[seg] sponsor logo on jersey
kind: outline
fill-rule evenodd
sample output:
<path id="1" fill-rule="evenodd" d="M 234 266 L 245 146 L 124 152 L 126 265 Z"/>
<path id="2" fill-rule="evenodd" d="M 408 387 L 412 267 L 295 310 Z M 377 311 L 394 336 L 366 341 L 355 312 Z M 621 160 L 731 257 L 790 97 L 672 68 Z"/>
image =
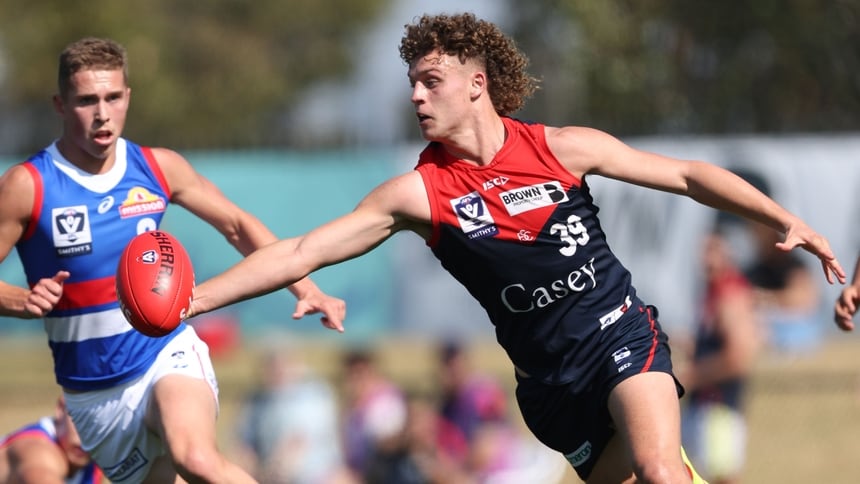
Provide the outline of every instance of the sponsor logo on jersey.
<path id="1" fill-rule="evenodd" d="M 533 311 L 537 309 L 544 308 L 574 293 L 580 293 L 597 287 L 597 276 L 594 264 L 594 257 L 580 267 L 568 273 L 564 278 L 555 280 L 545 284 L 529 287 L 521 283 L 510 284 L 502 289 L 500 293 L 500 299 L 503 305 L 512 313 L 524 313 Z"/>
<path id="2" fill-rule="evenodd" d="M 592 449 L 592 444 L 588 441 L 587 441 L 578 448 L 569 454 L 565 454 L 565 457 L 570 463 L 573 467 L 577 467 L 582 464 L 586 462 L 591 457 Z"/>
<path id="3" fill-rule="evenodd" d="M 147 464 L 148 462 L 145 456 L 138 448 L 134 448 L 129 455 L 116 465 L 103 468 L 104 472 L 111 481 L 115 482 L 119 482 L 129 478 L 137 471 Z"/>
<path id="4" fill-rule="evenodd" d="M 567 194 L 562 187 L 560 182 L 556 181 L 551 181 L 518 188 L 512 190 L 500 193 L 499 196 L 510 216 L 517 215 L 528 211 L 562 203 L 568 200 Z"/>
<path id="5" fill-rule="evenodd" d="M 88 254 L 92 252 L 92 238 L 87 207 L 83 205 L 69 207 L 58 207 L 52 209 L 52 234 L 57 256 L 62 257 L 70 257 Z"/>
<path id="6" fill-rule="evenodd" d="M 494 236 L 498 233 L 498 228 L 485 203 L 485 202 L 476 191 L 469 194 L 450 200 L 451 205 L 457 217 L 461 228 L 469 239 L 475 239 Z"/>
<path id="7" fill-rule="evenodd" d="M 99 204 L 97 210 L 99 214 L 103 214 L 108 212 L 113 206 L 115 202 L 114 197 L 108 194 Z"/>
<path id="8" fill-rule="evenodd" d="M 144 187 L 137 186 L 130 189 L 125 200 L 119 206 L 119 213 L 122 218 L 126 218 L 148 214 L 164 212 L 166 209 L 166 201 L 161 197 L 152 193 Z"/>
<path id="9" fill-rule="evenodd" d="M 495 187 L 501 187 L 505 185 L 509 180 L 509 178 L 504 176 L 499 176 L 483 182 L 482 186 L 485 191 L 493 189 Z"/>

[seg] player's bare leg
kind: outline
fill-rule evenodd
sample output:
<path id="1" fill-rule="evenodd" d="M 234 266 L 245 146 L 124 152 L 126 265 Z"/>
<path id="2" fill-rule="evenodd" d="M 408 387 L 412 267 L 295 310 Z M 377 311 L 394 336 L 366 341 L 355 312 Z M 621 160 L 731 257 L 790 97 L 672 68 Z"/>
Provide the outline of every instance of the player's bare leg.
<path id="1" fill-rule="evenodd" d="M 204 380 L 182 375 L 168 375 L 163 377 L 155 384 L 147 416 L 147 425 L 162 436 L 176 470 L 182 478 L 189 482 L 222 483 L 252 483 L 257 482 L 237 465 L 227 460 L 217 449 L 216 434 L 216 421 L 217 411 L 215 398 L 209 385 Z"/>
<path id="2" fill-rule="evenodd" d="M 608 404 L 611 415 L 618 428 L 617 439 L 627 444 L 621 448 L 629 449 L 630 454 L 627 458 L 640 483 L 687 484 L 693 481 L 682 459 L 680 436 L 680 405 L 674 381 L 671 375 L 661 372 L 649 372 L 639 374 L 623 381 L 614 388 L 610 394 Z M 623 458 L 616 449 L 616 458 Z"/>
<path id="3" fill-rule="evenodd" d="M 631 465 L 632 460 L 629 453 L 626 448 L 624 440 L 616 433 L 610 440 L 602 452 L 592 471 L 587 482 L 589 484 L 632 484 L 636 482 Z"/>

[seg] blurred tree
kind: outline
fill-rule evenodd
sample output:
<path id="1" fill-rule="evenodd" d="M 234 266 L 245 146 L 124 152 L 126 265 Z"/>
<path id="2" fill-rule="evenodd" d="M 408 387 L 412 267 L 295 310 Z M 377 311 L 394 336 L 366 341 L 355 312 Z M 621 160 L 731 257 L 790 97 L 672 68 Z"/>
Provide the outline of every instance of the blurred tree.
<path id="1" fill-rule="evenodd" d="M 685 132 L 710 133 L 860 130 L 860 3 L 856 0 L 815 0 L 795 1 L 717 2 L 706 0 L 611 0 L 596 2 L 550 0 L 543 2 L 512 2 L 513 34 L 532 60 L 532 72 L 543 78 L 543 88 L 523 113 L 556 124 L 588 124 L 625 135 Z"/>
<path id="2" fill-rule="evenodd" d="M 511 21 L 505 26 L 532 60 L 531 72 L 543 79 L 542 88 L 519 116 L 557 124 L 588 124 L 622 136 L 673 133 L 764 133 L 860 130 L 860 0 L 761 0 L 743 3 L 706 0 L 546 0 L 535 2 L 508 0 Z M 130 52 L 133 98 L 127 135 L 150 143 L 182 148 L 280 147 L 303 132 L 290 127 L 288 112 L 309 85 L 324 78 L 346 77 L 355 61 L 355 41 L 385 8 L 391 8 L 398 0 L 241 0 L 110 2 L 95 7 L 79 0 L 0 0 L 0 114 L 0 153 L 30 153 L 59 132 L 48 98 L 56 89 L 56 56 L 67 43 L 85 35 L 110 36 L 124 43 Z M 302 147 L 361 142 L 332 128 L 322 136 L 302 140 Z M 413 123 L 407 100 L 403 100 L 404 122 Z"/>
<path id="3" fill-rule="evenodd" d="M 126 133 L 147 143 L 183 148 L 262 146 L 278 144 L 279 130 L 284 129 L 279 118 L 301 89 L 318 78 L 346 74 L 354 61 L 349 50 L 352 39 L 390 0 L 255 0 L 208 0 L 204 2 L 185 0 L 151 0 L 144 2 L 109 2 L 97 4 L 73 0 L 1 0 L 0 15 L 0 110 L 16 115 L 0 117 L 0 151 L 26 154 L 40 148 L 60 130 L 49 99 L 56 90 L 56 58 L 67 43 L 85 36 L 107 36 L 124 43 L 130 54 L 130 79 L 133 100 Z"/>

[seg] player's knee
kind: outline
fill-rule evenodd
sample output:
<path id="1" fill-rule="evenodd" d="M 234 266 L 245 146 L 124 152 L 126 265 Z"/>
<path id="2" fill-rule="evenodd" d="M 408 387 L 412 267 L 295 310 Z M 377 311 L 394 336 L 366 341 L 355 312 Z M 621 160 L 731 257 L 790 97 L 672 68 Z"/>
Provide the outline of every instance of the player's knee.
<path id="1" fill-rule="evenodd" d="M 197 448 L 190 448 L 179 455 L 173 455 L 173 462 L 177 472 L 185 481 L 193 482 L 213 482 L 218 479 L 220 471 L 219 463 L 223 462 L 223 457 L 214 449 L 209 450 Z"/>
<path id="2" fill-rule="evenodd" d="M 677 482 L 683 482 L 682 478 L 690 476 L 680 472 L 684 469 L 665 460 L 653 459 L 646 462 L 634 462 L 634 472 L 637 478 L 636 483 L 651 484 Z"/>

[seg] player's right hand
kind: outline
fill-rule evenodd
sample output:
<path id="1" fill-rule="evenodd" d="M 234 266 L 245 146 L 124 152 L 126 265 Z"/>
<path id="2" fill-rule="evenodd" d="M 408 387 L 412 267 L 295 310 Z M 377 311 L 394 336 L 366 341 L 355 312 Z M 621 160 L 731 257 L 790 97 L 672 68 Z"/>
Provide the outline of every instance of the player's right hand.
<path id="1" fill-rule="evenodd" d="M 63 292 L 63 283 L 70 277 L 70 273 L 66 271 L 58 271 L 53 277 L 40 279 L 31 289 L 26 300 L 24 305 L 25 317 L 30 318 L 39 318 L 43 317 L 51 311 L 59 301 Z"/>
<path id="2" fill-rule="evenodd" d="M 842 329 L 846 331 L 850 331 L 854 329 L 853 317 L 857 312 L 860 301 L 860 287 L 854 285 L 850 285 L 844 288 L 836 302 L 834 312 L 834 319 L 837 325 Z"/>

